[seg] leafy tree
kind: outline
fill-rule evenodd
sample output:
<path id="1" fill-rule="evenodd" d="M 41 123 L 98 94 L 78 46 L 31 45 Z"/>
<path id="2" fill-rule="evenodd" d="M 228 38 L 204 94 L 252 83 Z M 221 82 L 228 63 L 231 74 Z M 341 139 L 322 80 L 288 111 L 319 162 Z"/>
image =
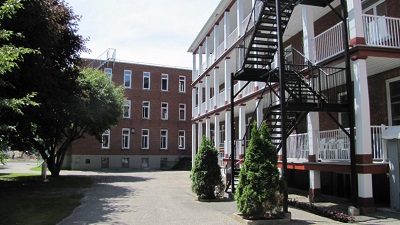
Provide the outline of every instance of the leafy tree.
<path id="1" fill-rule="evenodd" d="M 13 143 L 14 149 L 27 150 L 36 149 L 47 162 L 53 176 L 58 176 L 67 150 L 73 141 L 82 137 L 86 132 L 99 138 L 105 130 L 116 124 L 122 113 L 124 97 L 121 88 L 117 88 L 107 78 L 105 74 L 92 70 L 84 71 L 81 75 L 78 67 L 81 62 L 79 56 L 81 52 L 87 51 L 84 45 L 86 41 L 77 32 L 77 23 L 80 18 L 61 0 L 30 0 L 23 2 L 23 7 L 10 18 L 5 18 L 1 25 L 1 29 L 9 30 L 15 33 L 21 33 L 24 38 L 13 36 L 8 38 L 9 42 L 21 47 L 40 50 L 40 54 L 34 54 L 24 55 L 23 62 L 18 63 L 18 67 L 5 73 L 3 77 L 4 82 L 8 84 L 5 88 L 0 90 L 0 96 L 4 96 L 9 99 L 19 99 L 30 93 L 37 93 L 32 99 L 39 104 L 35 107 L 28 105 L 23 107 L 20 114 L 8 114 L 1 118 L 15 125 L 15 133 L 7 138 L 8 142 Z"/>
<path id="2" fill-rule="evenodd" d="M 210 140 L 203 136 L 202 142 L 200 146 L 199 150 L 195 157 L 195 163 L 191 173 L 192 187 L 192 191 L 197 194 L 198 198 L 207 199 L 212 199 L 216 198 L 215 193 L 215 187 L 221 185 L 222 185 L 222 179 L 220 167 L 218 163 L 218 152 L 212 144 Z"/>
<path id="3" fill-rule="evenodd" d="M 13 37 L 23 38 L 22 33 L 15 33 L 10 30 L 4 29 L 2 25 L 5 18 L 12 18 L 15 13 L 22 7 L 22 3 L 18 0 L 7 0 L 2 2 L 0 9 L 0 40 L 1 44 L 0 51 L 0 90 L 8 86 L 13 87 L 10 83 L 5 82 L 2 75 L 8 72 L 11 72 L 13 68 L 17 67 L 19 62 L 23 61 L 23 55 L 38 53 L 38 51 L 28 48 L 15 46 L 10 40 Z M 9 123 L 3 118 L 7 115 L 12 114 L 22 114 L 21 108 L 27 105 L 38 105 L 30 99 L 35 95 L 35 93 L 31 93 L 19 98 L 9 98 L 0 95 L 0 149 L 6 149 L 9 144 L 6 140 L 6 135 L 7 136 L 15 132 L 15 124 Z"/>
<path id="4" fill-rule="evenodd" d="M 281 210 L 283 202 L 281 196 L 283 188 L 279 172 L 277 168 L 277 149 L 270 140 L 270 137 L 266 123 L 264 121 L 259 131 L 255 122 L 253 125 L 250 142 L 246 151 L 246 155 L 244 163 L 240 171 L 239 178 L 239 182 L 235 196 L 238 209 L 242 213 L 244 218 L 253 219 L 262 219 L 271 216 L 276 216 Z"/>

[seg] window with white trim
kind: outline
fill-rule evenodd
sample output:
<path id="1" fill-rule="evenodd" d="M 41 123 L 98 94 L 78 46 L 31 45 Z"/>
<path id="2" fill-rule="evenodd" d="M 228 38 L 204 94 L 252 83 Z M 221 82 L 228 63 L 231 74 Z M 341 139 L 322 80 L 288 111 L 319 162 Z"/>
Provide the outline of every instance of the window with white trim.
<path id="1" fill-rule="evenodd" d="M 143 101 L 142 104 L 142 118 L 145 119 L 150 119 L 150 102 L 148 101 Z"/>
<path id="2" fill-rule="evenodd" d="M 178 148 L 181 149 L 185 149 L 185 131 L 183 130 L 179 130 L 178 139 Z"/>
<path id="3" fill-rule="evenodd" d="M 389 126 L 396 126 L 400 125 L 400 94 L 398 90 L 400 89 L 400 80 L 399 78 L 395 78 L 387 81 L 387 92 L 388 106 Z"/>
<path id="4" fill-rule="evenodd" d="M 123 118 L 130 118 L 131 116 L 131 100 L 126 100 L 124 104 Z"/>
<path id="5" fill-rule="evenodd" d="M 378 16 L 383 16 L 387 14 L 386 0 L 363 0 L 362 3 L 363 14 L 373 15 Z"/>
<path id="6" fill-rule="evenodd" d="M 122 128 L 122 149 L 129 149 L 130 147 L 130 129 L 128 128 Z"/>
<path id="7" fill-rule="evenodd" d="M 160 133 L 160 149 L 166 150 L 167 148 L 168 150 L 168 131 L 166 130 L 161 130 Z"/>
<path id="8" fill-rule="evenodd" d="M 105 68 L 104 71 L 104 73 L 106 73 L 110 80 L 111 82 L 112 80 L 112 68 Z"/>
<path id="9" fill-rule="evenodd" d="M 186 120 L 186 104 L 179 104 L 179 120 L 184 121 Z"/>
<path id="10" fill-rule="evenodd" d="M 186 91 L 186 77 L 184 76 L 179 76 L 179 92 L 181 93 L 185 93 Z"/>
<path id="11" fill-rule="evenodd" d="M 168 91 L 168 74 L 162 74 L 161 81 L 161 91 Z"/>
<path id="12" fill-rule="evenodd" d="M 110 130 L 106 130 L 102 135 L 102 149 L 109 149 L 110 147 Z"/>
<path id="13" fill-rule="evenodd" d="M 143 72 L 143 90 L 150 90 L 150 72 Z"/>
<path id="14" fill-rule="evenodd" d="M 164 120 L 168 120 L 168 103 L 162 102 L 161 105 L 161 119 Z"/>
<path id="15" fill-rule="evenodd" d="M 149 129 L 142 129 L 142 144 L 141 148 L 144 149 L 149 149 Z"/>
<path id="16" fill-rule="evenodd" d="M 132 71 L 130 70 L 124 70 L 124 88 L 131 88 Z"/>

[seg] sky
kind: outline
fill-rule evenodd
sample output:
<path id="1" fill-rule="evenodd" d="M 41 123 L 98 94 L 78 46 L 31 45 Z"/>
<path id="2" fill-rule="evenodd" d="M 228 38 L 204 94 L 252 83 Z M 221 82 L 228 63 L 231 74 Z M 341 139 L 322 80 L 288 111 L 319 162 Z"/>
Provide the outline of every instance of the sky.
<path id="1" fill-rule="evenodd" d="M 220 1 L 221 0 L 94 0 L 64 0 L 72 8 L 74 13 L 81 16 L 81 20 L 78 24 L 78 34 L 90 39 L 85 46 L 91 50 L 90 54 L 84 52 L 80 57 L 87 58 L 96 58 L 109 48 L 116 48 L 116 59 L 120 61 L 128 61 L 179 67 L 192 68 L 192 54 L 187 52 L 190 46 Z"/>

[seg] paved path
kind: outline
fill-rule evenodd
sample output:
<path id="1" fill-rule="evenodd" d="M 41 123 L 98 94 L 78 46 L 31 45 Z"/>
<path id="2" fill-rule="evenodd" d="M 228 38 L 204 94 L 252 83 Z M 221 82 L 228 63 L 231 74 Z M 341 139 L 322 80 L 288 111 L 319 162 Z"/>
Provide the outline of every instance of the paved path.
<path id="1" fill-rule="evenodd" d="M 81 205 L 68 217 L 58 224 L 63 225 L 111 224 L 124 225 L 138 224 L 142 225 L 165 224 L 177 225 L 181 224 L 188 225 L 207 224 L 230 225 L 241 224 L 232 216 L 238 212 L 234 201 L 228 200 L 221 202 L 198 202 L 195 195 L 190 191 L 190 172 L 182 171 L 139 171 L 120 171 L 98 172 L 76 171 L 62 171 L 60 175 L 77 175 L 92 176 L 95 180 L 95 184 L 86 192 Z M 400 214 L 395 212 L 378 210 L 378 212 L 368 217 L 363 216 L 357 217 L 357 224 L 400 224 Z M 292 220 L 290 224 L 341 224 L 335 221 L 293 208 L 288 208 L 292 215 Z M 18 163 L 9 163 L 4 166 L 0 166 L 0 173 L 23 172 L 40 173 L 28 170 L 38 164 L 35 162 L 22 162 Z"/>

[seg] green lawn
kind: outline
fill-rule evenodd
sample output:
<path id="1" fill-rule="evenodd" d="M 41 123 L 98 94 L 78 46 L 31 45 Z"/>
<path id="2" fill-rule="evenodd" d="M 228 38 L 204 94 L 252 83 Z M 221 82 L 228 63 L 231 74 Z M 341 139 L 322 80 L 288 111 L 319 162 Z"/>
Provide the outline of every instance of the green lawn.
<path id="1" fill-rule="evenodd" d="M 75 176 L 48 177 L 49 182 L 44 182 L 40 175 L 32 174 L 0 174 L 0 211 L 2 215 L 0 218 L 0 224 L 13 224 L 36 225 L 52 225 L 56 224 L 66 217 L 71 214 L 74 209 L 80 204 L 80 200 L 83 196 L 84 192 L 93 184 L 93 180 L 89 177 Z"/>

